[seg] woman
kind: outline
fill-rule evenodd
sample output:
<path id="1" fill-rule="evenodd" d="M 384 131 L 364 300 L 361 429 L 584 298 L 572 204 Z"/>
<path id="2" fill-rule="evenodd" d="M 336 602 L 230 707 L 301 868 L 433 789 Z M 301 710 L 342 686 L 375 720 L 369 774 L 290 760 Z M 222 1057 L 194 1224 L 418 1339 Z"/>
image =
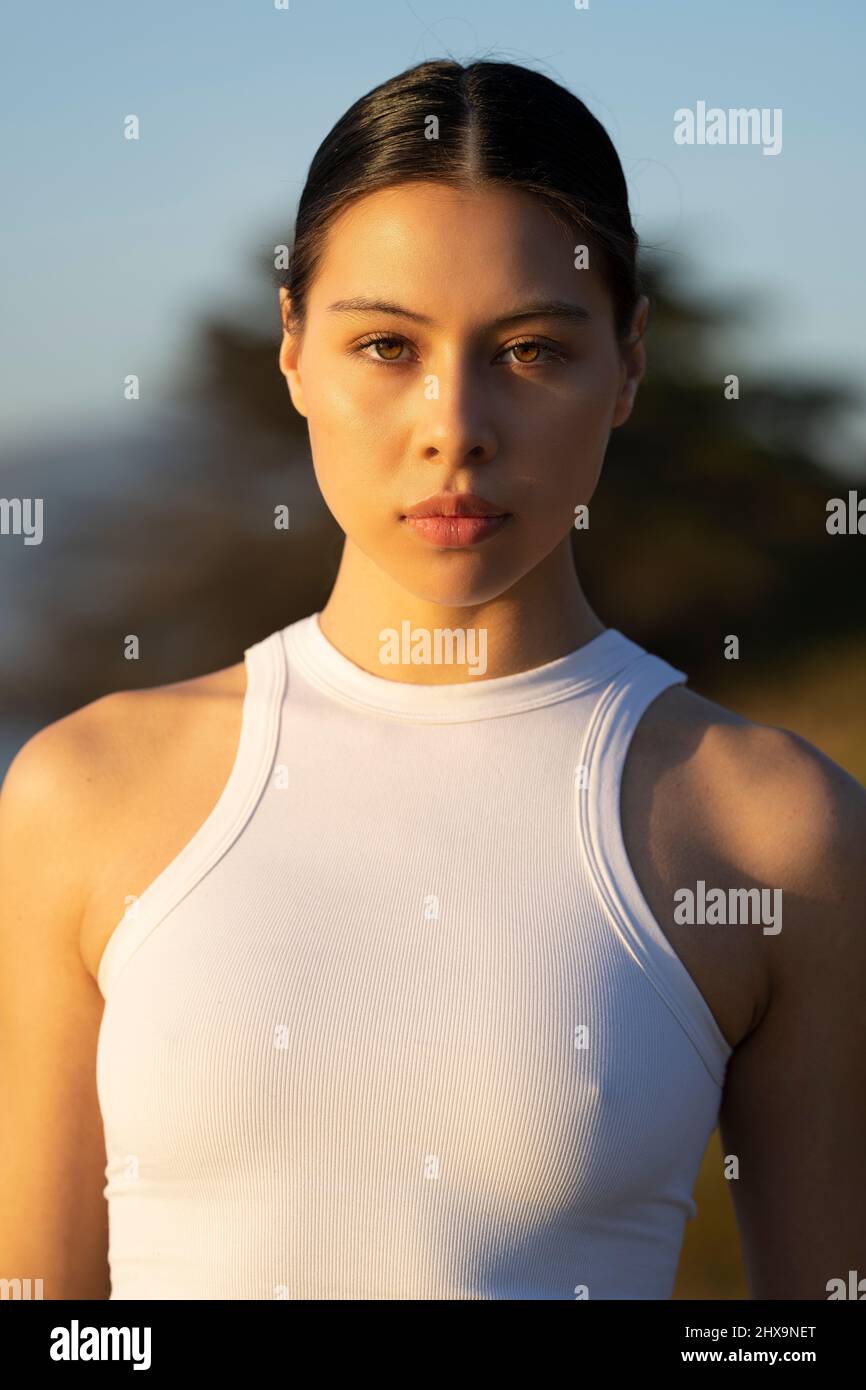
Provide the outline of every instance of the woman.
<path id="1" fill-rule="evenodd" d="M 4 1108 L 17 1144 L 3 1154 L 3 1273 L 45 1274 L 45 1297 L 106 1297 L 118 1298 L 669 1299 L 696 1175 L 710 1134 L 720 1121 L 753 1298 L 826 1298 L 828 1282 L 863 1263 L 866 1223 L 859 1191 L 864 1160 L 864 792 L 848 775 L 795 735 L 745 721 L 686 689 L 685 675 L 604 624 L 585 600 L 572 560 L 572 530 L 585 524 L 611 430 L 627 422 L 643 371 L 648 302 L 636 286 L 635 243 L 621 166 L 606 133 L 577 98 L 544 76 L 506 63 L 433 61 L 408 70 L 354 103 L 316 153 L 300 203 L 293 254 L 280 294 L 284 330 L 279 359 L 295 407 L 307 418 L 317 482 L 347 541 L 325 608 L 249 647 L 238 665 L 174 685 L 108 695 L 40 732 L 15 759 L 2 796 Z"/>

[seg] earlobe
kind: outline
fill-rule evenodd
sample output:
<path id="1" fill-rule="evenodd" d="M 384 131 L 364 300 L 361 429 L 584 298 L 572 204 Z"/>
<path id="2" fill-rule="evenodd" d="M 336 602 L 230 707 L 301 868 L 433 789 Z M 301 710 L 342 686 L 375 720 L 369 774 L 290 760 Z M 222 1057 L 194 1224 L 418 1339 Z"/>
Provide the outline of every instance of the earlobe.
<path id="1" fill-rule="evenodd" d="M 643 374 L 644 357 L 642 343 L 637 346 L 629 349 L 629 355 L 618 397 L 611 428 L 616 428 L 625 423 L 628 419 L 632 411 L 639 384 Z"/>
<path id="2" fill-rule="evenodd" d="M 646 355 L 644 345 L 644 336 L 646 329 L 649 301 L 645 295 L 640 295 L 632 321 L 630 334 L 624 345 L 625 356 L 624 373 L 611 428 L 615 428 L 625 423 L 631 415 L 638 388 L 646 367 Z"/>
<path id="3" fill-rule="evenodd" d="M 630 380 L 621 391 L 611 424 L 611 429 L 617 428 L 627 421 L 631 413 L 636 392 L 637 383 Z"/>
<path id="4" fill-rule="evenodd" d="M 300 377 L 297 367 L 286 364 L 284 361 L 285 343 L 280 353 L 280 369 L 285 377 L 293 406 L 300 414 L 306 418 L 307 414 Z"/>
<path id="5" fill-rule="evenodd" d="M 279 293 L 283 333 L 278 356 L 279 369 L 286 379 L 292 402 L 295 408 L 302 416 L 306 417 L 306 411 L 298 364 L 299 354 L 299 344 L 289 325 L 290 300 L 287 291 L 281 287 Z"/>
<path id="6" fill-rule="evenodd" d="M 640 370 L 636 370 L 632 356 L 634 349 L 629 348 L 627 361 L 623 368 L 623 372 L 614 412 L 611 422 L 611 429 L 617 428 L 627 421 L 631 413 L 641 374 Z"/>

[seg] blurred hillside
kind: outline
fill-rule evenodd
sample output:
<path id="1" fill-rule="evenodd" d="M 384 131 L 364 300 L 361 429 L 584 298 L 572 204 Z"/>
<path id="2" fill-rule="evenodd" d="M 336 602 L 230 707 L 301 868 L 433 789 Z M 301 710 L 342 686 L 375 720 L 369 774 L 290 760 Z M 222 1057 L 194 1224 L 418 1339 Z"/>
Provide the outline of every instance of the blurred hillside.
<path id="1" fill-rule="evenodd" d="M 723 655 L 725 635 L 738 634 L 742 646 L 739 667 L 748 682 L 771 679 L 781 668 L 828 639 L 864 640 L 866 626 L 856 587 L 862 580 L 862 547 L 857 536 L 829 536 L 826 531 L 826 501 L 858 486 L 857 478 L 836 476 L 823 462 L 823 450 L 851 393 L 792 381 L 785 389 L 741 377 L 739 401 L 724 399 L 722 374 L 708 376 L 709 347 L 724 319 L 717 310 L 684 304 L 654 276 L 654 311 L 648 337 L 648 369 L 629 425 L 614 432 L 601 484 L 592 505 L 589 531 L 580 534 L 578 565 L 589 595 L 606 620 L 689 672 L 692 684 L 708 695 L 719 685 L 737 684 Z M 866 482 L 866 460 L 859 479 L 861 494 Z"/>

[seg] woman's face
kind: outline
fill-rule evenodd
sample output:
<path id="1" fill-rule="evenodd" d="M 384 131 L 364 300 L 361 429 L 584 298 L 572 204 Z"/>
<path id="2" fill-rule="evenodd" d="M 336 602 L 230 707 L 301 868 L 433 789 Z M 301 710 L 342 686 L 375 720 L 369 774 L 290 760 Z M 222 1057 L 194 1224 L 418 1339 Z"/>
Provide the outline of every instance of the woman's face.
<path id="1" fill-rule="evenodd" d="M 350 541 L 404 590 L 425 601 L 457 606 L 487 602 L 508 589 L 569 538 L 578 504 L 588 504 L 597 483 L 610 431 L 627 419 L 644 363 L 641 342 L 624 351 L 615 338 L 611 297 L 597 268 L 575 269 L 575 238 L 566 236 L 536 199 L 524 193 L 490 186 L 473 193 L 430 182 L 411 182 L 373 193 L 351 204 L 330 227 L 320 267 L 310 290 L 302 342 L 285 332 L 279 358 L 296 408 L 307 418 L 316 477 L 326 503 Z M 480 495 L 508 518 L 481 539 L 449 546 L 406 519 L 407 509 L 433 495 L 456 492 Z M 554 300 L 576 307 L 576 317 L 562 317 L 531 308 Z M 645 323 L 647 301 L 642 298 L 632 326 L 639 338 Z M 378 301 L 392 308 L 346 307 L 344 301 Z"/>

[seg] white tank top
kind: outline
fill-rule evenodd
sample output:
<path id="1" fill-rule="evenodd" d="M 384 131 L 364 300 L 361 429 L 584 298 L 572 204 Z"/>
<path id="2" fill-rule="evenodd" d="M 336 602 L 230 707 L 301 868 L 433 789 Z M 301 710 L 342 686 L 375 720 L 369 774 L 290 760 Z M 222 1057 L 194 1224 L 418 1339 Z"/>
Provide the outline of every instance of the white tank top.
<path id="1" fill-rule="evenodd" d="M 106 1001 L 97 1050 L 97 1085 L 105 1129 L 111 1299 L 669 1299 L 695 1180 L 717 1116 L 730 1048 L 706 1002 L 648 908 L 626 854 L 619 815 L 620 778 L 631 735 L 650 701 L 686 676 L 611 628 L 563 658 L 518 674 L 434 687 L 393 682 L 357 667 L 326 639 L 314 613 L 246 649 L 247 686 L 237 756 L 218 803 L 181 852 L 130 906 L 108 941 L 97 976 Z"/>

